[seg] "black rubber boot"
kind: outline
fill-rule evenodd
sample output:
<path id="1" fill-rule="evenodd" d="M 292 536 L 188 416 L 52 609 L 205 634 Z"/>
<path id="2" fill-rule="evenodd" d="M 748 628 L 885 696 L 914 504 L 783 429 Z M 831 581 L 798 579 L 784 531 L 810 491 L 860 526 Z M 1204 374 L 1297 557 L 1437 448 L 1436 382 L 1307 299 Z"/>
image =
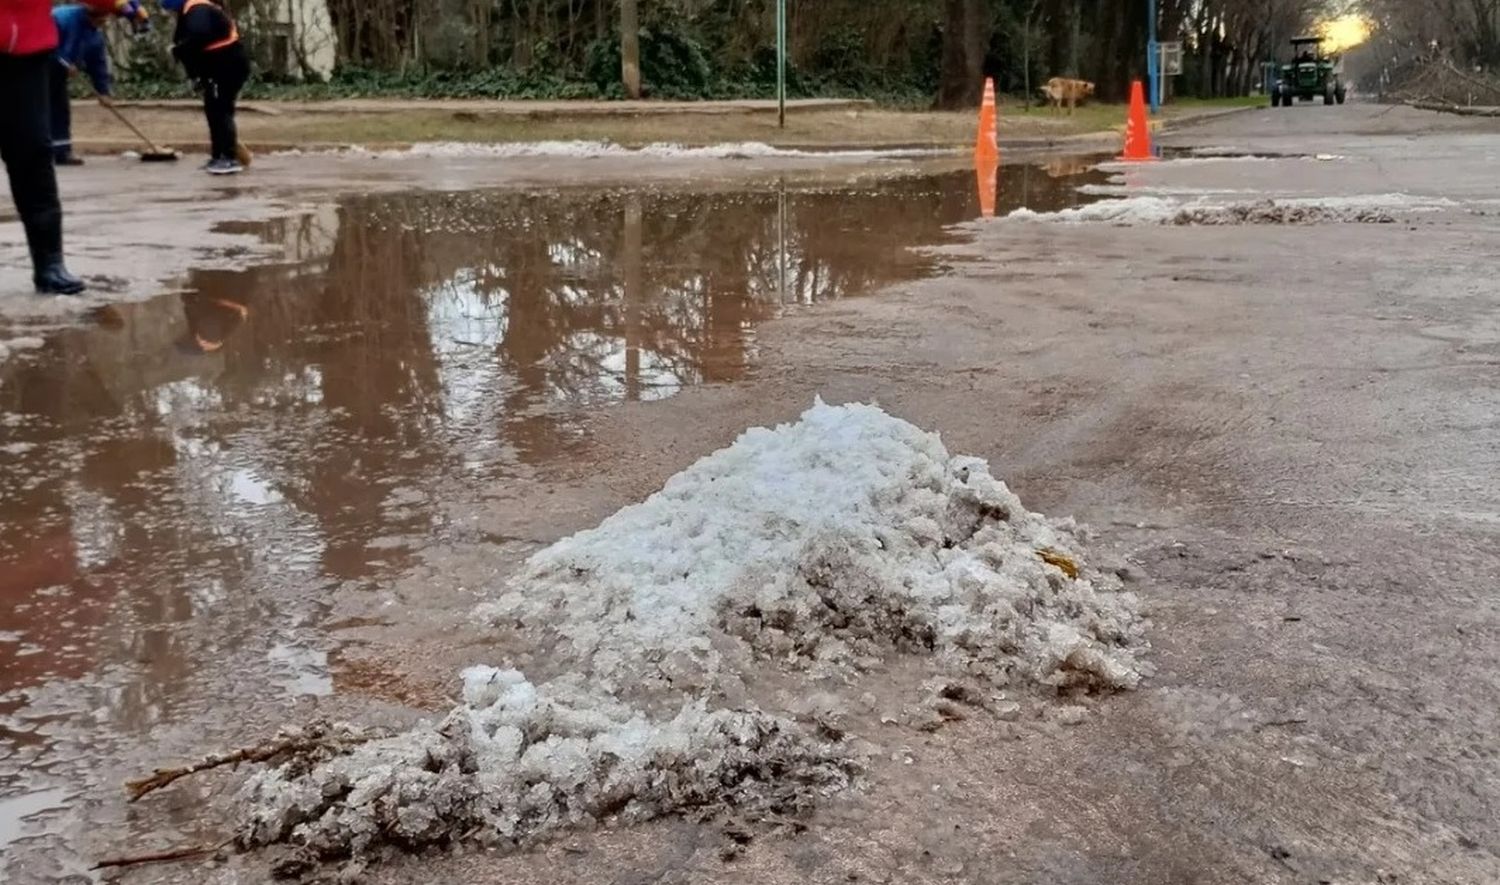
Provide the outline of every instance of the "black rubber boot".
<path id="1" fill-rule="evenodd" d="M 66 269 L 62 253 L 62 217 L 60 211 L 41 213 L 36 217 L 27 220 L 25 226 L 33 262 L 35 290 L 40 294 L 75 295 L 85 291 L 86 285 Z"/>
<path id="2" fill-rule="evenodd" d="M 38 294 L 75 295 L 82 293 L 86 288 L 85 283 L 67 270 L 60 255 L 56 256 L 38 266 L 34 276 L 34 284 Z"/>

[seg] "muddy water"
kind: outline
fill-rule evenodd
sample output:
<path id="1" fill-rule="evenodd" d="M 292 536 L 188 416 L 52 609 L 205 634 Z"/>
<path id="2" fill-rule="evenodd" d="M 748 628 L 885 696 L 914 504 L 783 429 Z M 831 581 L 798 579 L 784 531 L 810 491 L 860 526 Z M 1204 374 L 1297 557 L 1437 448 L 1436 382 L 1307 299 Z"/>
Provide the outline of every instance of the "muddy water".
<path id="1" fill-rule="evenodd" d="M 615 402 L 663 399 L 690 385 L 731 382 L 756 369 L 755 325 L 790 310 L 857 295 L 937 270 L 907 247 L 941 242 L 947 226 L 979 214 L 972 170 L 820 188 L 771 182 L 732 189 L 424 193 L 353 198 L 253 230 L 280 249 L 282 260 L 239 272 L 202 271 L 182 281 L 183 293 L 101 310 L 90 327 L 68 330 L 0 367 L 0 845 L 12 874 L 40 879 L 82 872 L 80 820 L 131 829 L 110 786 L 151 758 L 150 746 L 185 731 L 234 734 L 223 701 L 243 691 L 295 700 L 334 691 L 327 598 L 336 588 L 374 587 L 446 531 L 438 501 L 514 477 L 564 474 L 587 466 L 587 416 Z M 1086 201 L 1073 188 L 1105 180 L 1080 160 L 1003 169 L 997 210 L 1058 208 Z"/>

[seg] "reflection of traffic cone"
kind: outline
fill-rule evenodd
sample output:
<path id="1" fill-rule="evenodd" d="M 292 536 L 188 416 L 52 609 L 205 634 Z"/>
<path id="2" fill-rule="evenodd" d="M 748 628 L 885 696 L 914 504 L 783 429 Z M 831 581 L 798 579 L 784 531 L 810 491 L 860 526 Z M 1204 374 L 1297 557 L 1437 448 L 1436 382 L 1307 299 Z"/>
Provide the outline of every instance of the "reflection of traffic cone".
<path id="1" fill-rule="evenodd" d="M 997 106 L 993 79 L 987 77 L 980 111 L 978 136 L 976 142 L 976 157 L 984 156 L 998 159 Z"/>
<path id="2" fill-rule="evenodd" d="M 975 167 L 981 217 L 994 218 L 996 211 L 999 166 L 997 157 L 988 157 L 976 152 Z"/>
<path id="3" fill-rule="evenodd" d="M 1127 161 L 1149 161 L 1155 159 L 1153 151 L 1142 82 L 1137 80 L 1132 83 L 1130 104 L 1126 130 L 1124 152 L 1120 159 Z"/>

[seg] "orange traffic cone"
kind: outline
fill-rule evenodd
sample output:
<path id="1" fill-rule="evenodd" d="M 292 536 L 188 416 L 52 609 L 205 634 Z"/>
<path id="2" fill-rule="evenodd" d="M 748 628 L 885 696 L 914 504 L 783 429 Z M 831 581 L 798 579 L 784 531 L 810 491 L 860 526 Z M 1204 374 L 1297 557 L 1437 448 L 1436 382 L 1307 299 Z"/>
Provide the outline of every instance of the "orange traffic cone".
<path id="1" fill-rule="evenodd" d="M 976 157 L 993 157 L 997 163 L 999 154 L 997 124 L 997 106 L 993 79 L 986 78 L 979 120 L 979 128 L 975 151 Z"/>
<path id="2" fill-rule="evenodd" d="M 1120 159 L 1126 161 L 1150 161 L 1156 159 L 1152 147 L 1150 130 L 1142 82 L 1137 80 L 1132 83 L 1130 104 L 1126 130 L 1124 152 Z"/>

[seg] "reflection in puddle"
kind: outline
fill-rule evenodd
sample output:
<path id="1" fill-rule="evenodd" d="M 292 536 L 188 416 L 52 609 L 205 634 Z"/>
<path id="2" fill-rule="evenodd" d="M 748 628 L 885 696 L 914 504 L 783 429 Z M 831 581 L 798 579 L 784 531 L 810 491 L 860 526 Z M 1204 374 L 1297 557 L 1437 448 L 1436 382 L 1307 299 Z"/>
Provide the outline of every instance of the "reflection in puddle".
<path id="1" fill-rule="evenodd" d="M 319 696 L 331 694 L 333 690 L 333 682 L 328 665 L 328 655 L 326 651 L 286 642 L 277 642 L 270 647 L 267 656 L 280 687 L 291 697 L 308 695 Z"/>
<path id="2" fill-rule="evenodd" d="M 587 416 L 613 403 L 658 400 L 694 385 L 735 381 L 755 366 L 755 325 L 790 308 L 853 296 L 931 271 L 931 261 L 907 248 L 942 241 L 946 226 L 981 214 L 971 169 L 843 187 L 746 186 L 739 189 L 487 192 L 360 197 L 254 229 L 281 248 L 281 262 L 240 272 L 191 273 L 183 294 L 102 310 L 97 326 L 58 333 L 42 349 L 0 366 L 0 803 L 0 823 L 102 783 L 104 765 L 140 764 L 156 731 L 221 721 L 240 692 L 296 698 L 331 694 L 341 683 L 325 621 L 333 588 L 372 586 L 446 531 L 441 502 L 511 478 L 586 469 Z M 1061 179 L 1050 168 L 1010 166 L 1000 171 L 997 211 L 1054 209 L 1089 201 L 1074 189 L 1106 176 L 1084 170 Z"/>
<path id="3" fill-rule="evenodd" d="M 62 789 L 51 789 L 25 793 L 0 799 L 0 852 L 24 837 L 33 827 L 34 819 L 48 812 L 62 809 L 69 793 Z"/>

